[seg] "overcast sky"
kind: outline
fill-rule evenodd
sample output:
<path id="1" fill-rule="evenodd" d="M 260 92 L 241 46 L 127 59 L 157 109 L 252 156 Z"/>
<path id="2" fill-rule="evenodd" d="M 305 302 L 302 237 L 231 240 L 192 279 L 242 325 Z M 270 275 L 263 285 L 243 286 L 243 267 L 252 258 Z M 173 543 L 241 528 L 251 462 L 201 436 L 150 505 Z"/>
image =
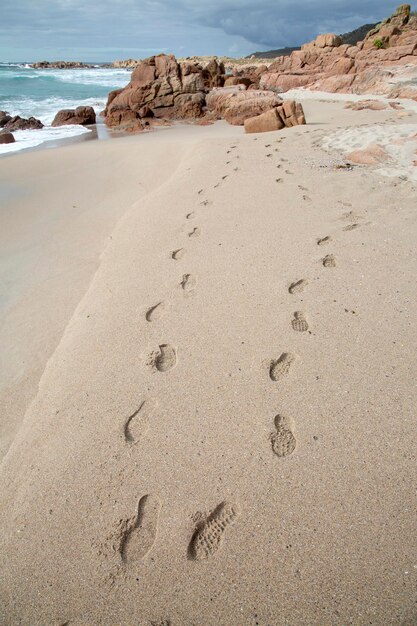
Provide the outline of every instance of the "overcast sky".
<path id="1" fill-rule="evenodd" d="M 303 43 L 324 32 L 343 33 L 365 23 L 377 22 L 391 14 L 399 2 L 383 0 L 122 0 L 1 0 L 0 61 L 49 60 L 59 59 L 103 61 L 132 57 L 141 58 L 160 52 L 171 52 L 179 56 L 215 54 L 221 55 L 242 56 L 256 51 Z"/>

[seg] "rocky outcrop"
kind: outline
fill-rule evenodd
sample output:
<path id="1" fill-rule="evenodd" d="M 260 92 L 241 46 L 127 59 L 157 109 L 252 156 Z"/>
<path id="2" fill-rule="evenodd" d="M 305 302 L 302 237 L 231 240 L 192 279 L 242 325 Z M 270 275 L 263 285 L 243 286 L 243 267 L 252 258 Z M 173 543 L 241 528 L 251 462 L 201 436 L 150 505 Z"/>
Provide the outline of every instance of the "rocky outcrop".
<path id="1" fill-rule="evenodd" d="M 55 116 L 51 125 L 54 127 L 65 125 L 81 125 L 85 126 L 95 124 L 96 122 L 96 117 L 94 109 L 89 106 L 79 106 L 75 110 L 69 109 L 60 110 Z"/>
<path id="2" fill-rule="evenodd" d="M 36 69 L 87 69 L 95 66 L 87 64 L 81 62 L 69 61 L 55 61 L 51 62 L 47 61 L 42 61 L 31 64 L 30 67 Z"/>
<path id="3" fill-rule="evenodd" d="M 392 16 L 379 24 L 368 32 L 363 41 L 363 48 L 366 49 L 375 47 L 375 42 L 381 42 L 376 45 L 381 45 L 384 47 L 389 47 L 394 45 L 399 35 L 401 35 L 402 29 L 409 23 L 411 10 L 410 4 L 402 4 L 397 9 Z"/>
<path id="4" fill-rule="evenodd" d="M 0 144 L 7 144 L 14 143 L 15 141 L 15 139 L 12 133 L 8 132 L 0 132 Z"/>
<path id="5" fill-rule="evenodd" d="M 8 132 L 13 132 L 19 130 L 29 130 L 40 129 L 44 127 L 43 123 L 39 120 L 33 117 L 26 119 L 19 116 L 15 116 L 10 118 L 4 126 L 4 130 Z"/>
<path id="6" fill-rule="evenodd" d="M 105 112 L 105 121 L 108 126 L 117 126 L 129 130 L 142 130 L 150 120 L 159 119 L 192 119 L 201 117 L 204 112 L 206 94 L 210 88 L 224 84 L 224 67 L 214 59 L 205 67 L 193 62 L 187 61 L 179 63 L 174 56 L 161 54 L 141 61 L 132 73 L 130 82 L 124 89 L 113 91 L 109 95 Z"/>
<path id="7" fill-rule="evenodd" d="M 246 119 L 244 123 L 245 131 L 249 133 L 267 132 L 281 129 L 285 127 L 290 127 L 306 123 L 303 109 L 301 104 L 294 101 L 285 101 L 276 107 L 257 116 Z"/>
<path id="8" fill-rule="evenodd" d="M 411 66 L 411 81 L 417 77 L 417 17 L 410 15 L 410 5 L 401 5 L 393 16 L 370 31 L 363 41 L 354 46 L 342 43 L 341 38 L 333 34 L 320 35 L 316 40 L 303 46 L 301 50 L 293 52 L 290 56 L 283 56 L 277 59 L 261 77 L 260 84 L 261 88 L 284 92 L 292 88 L 303 87 L 332 92 L 373 93 L 387 94 L 393 97 L 401 97 L 401 89 L 393 93 L 393 84 L 400 68 Z M 408 83 L 408 93 L 412 92 L 417 100 L 417 88 L 412 89 Z"/>

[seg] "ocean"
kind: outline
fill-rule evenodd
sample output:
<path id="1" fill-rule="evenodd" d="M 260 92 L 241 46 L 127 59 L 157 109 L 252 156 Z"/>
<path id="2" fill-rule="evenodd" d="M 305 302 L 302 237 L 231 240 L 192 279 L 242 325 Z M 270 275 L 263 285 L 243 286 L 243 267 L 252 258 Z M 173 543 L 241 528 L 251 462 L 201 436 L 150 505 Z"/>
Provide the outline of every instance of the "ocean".
<path id="1" fill-rule="evenodd" d="M 67 69 L 63 70 L 30 68 L 28 64 L 8 63 L 0 63 L 0 110 L 6 111 L 11 115 L 26 117 L 34 116 L 42 121 L 46 127 L 40 130 L 18 131 L 14 133 L 16 143 L 12 144 L 0 145 L 0 154 L 8 153 L 35 147 L 50 141 L 54 141 L 92 132 L 81 126 L 67 126 L 52 128 L 50 125 L 56 113 L 61 109 L 74 108 L 81 105 L 88 105 L 94 108 L 97 115 L 103 110 L 110 91 L 124 86 L 129 82 L 131 70 L 98 67 L 90 69 Z"/>

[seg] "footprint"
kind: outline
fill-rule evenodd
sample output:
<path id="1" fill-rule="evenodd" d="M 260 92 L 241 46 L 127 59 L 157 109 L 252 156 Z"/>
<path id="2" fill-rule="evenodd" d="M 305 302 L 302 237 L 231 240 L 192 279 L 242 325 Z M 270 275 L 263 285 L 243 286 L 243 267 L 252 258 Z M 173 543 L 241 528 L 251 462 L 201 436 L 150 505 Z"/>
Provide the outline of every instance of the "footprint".
<path id="1" fill-rule="evenodd" d="M 200 205 L 203 206 L 207 206 L 211 204 L 212 204 L 212 202 L 208 200 L 205 200 L 201 202 Z"/>
<path id="2" fill-rule="evenodd" d="M 282 183 L 283 181 L 283 179 L 281 178 L 277 178 L 276 181 L 278 183 Z"/>
<path id="3" fill-rule="evenodd" d="M 188 237 L 192 238 L 197 237 L 201 234 L 200 228 L 196 227 L 189 233 L 188 232 Z"/>
<path id="4" fill-rule="evenodd" d="M 285 170 L 285 172 L 287 175 L 291 175 L 295 174 L 293 172 L 289 170 Z"/>
<path id="5" fill-rule="evenodd" d="M 275 425 L 276 431 L 270 435 L 270 439 L 273 452 L 279 457 L 283 457 L 291 455 L 294 451 L 296 447 L 296 440 L 292 430 L 292 426 L 289 418 L 278 415 L 275 418 Z"/>
<path id="6" fill-rule="evenodd" d="M 333 240 L 331 236 L 326 236 L 317 240 L 317 245 L 321 246 L 326 244 Z"/>
<path id="7" fill-rule="evenodd" d="M 346 226 L 341 230 L 346 231 L 351 231 L 361 226 L 360 225 L 359 223 L 354 223 Z"/>
<path id="8" fill-rule="evenodd" d="M 193 212 L 191 212 L 187 214 L 186 217 L 187 220 L 193 219 L 195 217 L 195 213 Z"/>
<path id="9" fill-rule="evenodd" d="M 125 521 L 124 526 L 121 531 L 119 551 L 121 558 L 124 563 L 133 563 L 143 559 L 149 553 L 155 542 L 158 526 L 158 519 L 161 506 L 159 500 L 154 496 L 149 494 L 144 496 L 140 499 L 138 504 L 137 515 L 132 519 Z"/>
<path id="10" fill-rule="evenodd" d="M 309 202 L 311 202 L 311 198 L 309 196 L 305 195 L 303 195 L 303 200 Z"/>
<path id="11" fill-rule="evenodd" d="M 336 259 L 334 255 L 330 254 L 329 255 L 325 255 L 327 256 L 323 258 L 322 261 L 323 266 L 327 268 L 331 268 L 336 267 Z"/>
<path id="12" fill-rule="evenodd" d="M 185 249 L 183 248 L 179 248 L 181 249 L 174 250 L 171 254 L 171 258 L 175 260 L 179 260 L 183 257 L 185 253 Z"/>
<path id="13" fill-rule="evenodd" d="M 300 311 L 296 311 L 294 314 L 294 318 L 292 321 L 292 326 L 294 330 L 300 332 L 304 332 L 308 331 L 309 326 L 304 314 L 304 313 Z"/>
<path id="14" fill-rule="evenodd" d="M 222 175 L 222 180 L 225 180 L 228 176 L 229 175 L 224 175 L 223 177 Z"/>
<path id="15" fill-rule="evenodd" d="M 204 189 L 200 189 L 198 192 L 198 195 L 202 195 L 200 194 L 204 192 Z"/>
<path id="16" fill-rule="evenodd" d="M 193 290 L 195 287 L 197 282 L 195 277 L 190 274 L 184 274 L 180 284 L 183 290 L 187 292 Z"/>
<path id="17" fill-rule="evenodd" d="M 238 510 L 236 505 L 226 502 L 222 502 L 206 519 L 198 524 L 189 546 L 189 556 L 195 560 L 202 560 L 211 557 L 221 546 L 226 528 L 234 521 L 238 514 Z"/>
<path id="18" fill-rule="evenodd" d="M 152 367 L 160 372 L 167 372 L 173 368 L 174 368 L 177 362 L 176 350 L 171 346 L 167 344 L 162 344 L 157 351 L 155 351 L 150 355 L 149 359 L 149 363 Z"/>
<path id="19" fill-rule="evenodd" d="M 149 399 L 142 402 L 138 409 L 127 419 L 124 425 L 123 432 L 126 442 L 131 444 L 135 444 L 139 441 L 140 437 L 144 435 L 148 429 L 150 424 L 150 419 L 154 413 L 158 405 L 157 400 Z"/>
<path id="20" fill-rule="evenodd" d="M 352 210 L 342 214 L 342 215 L 339 220 L 353 221 L 360 220 L 358 219 L 363 219 L 362 216 L 356 213 Z"/>
<path id="21" fill-rule="evenodd" d="M 145 315 L 145 317 L 148 322 L 152 322 L 157 320 L 161 318 L 163 314 L 165 309 L 164 302 L 162 301 L 148 309 Z"/>
<path id="22" fill-rule="evenodd" d="M 305 279 L 300 279 L 290 285 L 288 290 L 290 294 L 300 293 L 300 292 L 304 291 L 304 290 L 308 284 L 308 281 Z"/>
<path id="23" fill-rule="evenodd" d="M 294 354 L 288 353 L 282 353 L 280 357 L 276 360 L 271 360 L 269 368 L 269 375 L 271 380 L 275 382 L 288 375 L 291 367 L 296 358 Z"/>

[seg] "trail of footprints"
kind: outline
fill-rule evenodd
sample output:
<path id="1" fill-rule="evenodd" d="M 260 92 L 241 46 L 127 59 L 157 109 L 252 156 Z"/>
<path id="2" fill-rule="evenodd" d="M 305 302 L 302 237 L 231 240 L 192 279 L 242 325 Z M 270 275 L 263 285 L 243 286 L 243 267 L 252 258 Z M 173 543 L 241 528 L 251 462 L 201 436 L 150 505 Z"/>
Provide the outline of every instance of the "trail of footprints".
<path id="1" fill-rule="evenodd" d="M 146 494 L 138 500 L 136 513 L 133 517 L 121 520 L 111 537 L 123 565 L 134 565 L 146 558 L 156 541 L 161 504 L 158 498 L 152 494 Z M 214 555 L 222 544 L 227 527 L 232 524 L 238 515 L 238 509 L 235 504 L 224 501 L 209 514 L 198 519 L 188 547 L 188 557 L 196 561 L 206 559 Z M 137 445 L 148 431 L 158 406 L 154 399 L 147 399 L 139 404 L 139 408 L 124 420 L 122 435 L 126 445 L 131 446 Z M 162 343 L 146 358 L 146 363 L 154 372 L 167 373 L 177 366 L 177 349 L 168 343 Z M 145 313 L 145 322 L 154 323 L 161 319 L 166 309 L 166 303 L 161 300 L 147 309 Z M 196 276 L 190 273 L 183 273 L 179 286 L 185 295 L 193 293 L 197 284 Z M 186 251 L 183 246 L 171 251 L 169 256 L 174 261 L 182 261 Z M 187 233 L 187 238 L 193 240 L 201 235 L 201 229 L 197 226 Z M 188 222 L 196 217 L 196 211 L 191 211 L 184 216 Z M 198 204 L 203 207 L 208 207 L 213 203 L 205 198 Z M 226 173 L 215 187 L 217 187 L 229 177 Z M 203 188 L 197 192 L 200 197 L 204 192 Z M 229 153 L 238 146 L 231 146 Z M 163 621 L 159 624 L 168 624 L 168 621 Z"/>
<path id="2" fill-rule="evenodd" d="M 127 565 L 134 564 L 145 559 L 154 545 L 157 537 L 161 503 L 154 494 L 146 494 L 138 500 L 135 516 L 120 521 L 115 533 L 117 549 L 122 564 Z M 195 529 L 188 546 L 188 558 L 197 561 L 205 560 L 214 556 L 222 545 L 229 527 L 235 522 L 239 514 L 238 506 L 234 502 L 223 501 L 213 511 L 206 515 L 199 514 L 195 522 Z M 154 399 L 146 399 L 139 405 L 138 409 L 125 419 L 122 435 L 127 446 L 135 446 L 146 435 L 159 404 Z M 274 429 L 269 438 L 273 454 L 280 458 L 291 456 L 296 449 L 297 443 L 293 421 L 288 417 L 278 413 L 274 419 Z M 156 372 L 167 373 L 177 366 L 177 349 L 167 343 L 162 343 L 149 355 L 146 363 Z M 283 383 L 291 374 L 297 358 L 293 352 L 283 352 L 276 358 L 270 360 L 268 368 L 270 380 L 275 383 Z M 148 323 L 154 323 L 161 319 L 166 309 L 166 303 L 161 300 L 146 310 L 145 318 Z M 305 312 L 296 310 L 291 321 L 292 329 L 299 333 L 306 333 L 310 328 Z M 179 285 L 184 294 L 193 292 L 197 284 L 195 275 L 184 272 Z M 298 297 L 309 285 L 307 278 L 299 278 L 287 286 L 290 295 Z M 343 215 L 342 219 L 351 221 L 342 231 L 354 230 L 361 225 L 357 222 L 361 218 L 350 211 Z M 336 268 L 336 257 L 330 253 L 320 260 L 325 268 Z M 170 252 L 170 258 L 175 261 L 179 261 L 185 256 L 185 247 L 180 247 Z M 316 244 L 321 247 L 329 244 L 334 240 L 328 235 L 316 240 Z M 197 226 L 186 234 L 190 240 L 199 236 L 202 230 Z M 203 207 L 209 207 L 211 200 L 204 199 L 198 204 Z M 185 217 L 188 221 L 196 217 L 195 211 L 190 211 Z M 229 175 L 224 175 L 216 187 L 226 180 Z M 236 147 L 232 145 L 226 154 L 231 154 Z M 300 190 L 308 192 L 308 189 L 299 185 Z M 204 192 L 203 188 L 197 192 L 200 197 Z M 311 200 L 304 194 L 304 200 Z M 288 169 L 285 174 L 293 174 Z"/>

